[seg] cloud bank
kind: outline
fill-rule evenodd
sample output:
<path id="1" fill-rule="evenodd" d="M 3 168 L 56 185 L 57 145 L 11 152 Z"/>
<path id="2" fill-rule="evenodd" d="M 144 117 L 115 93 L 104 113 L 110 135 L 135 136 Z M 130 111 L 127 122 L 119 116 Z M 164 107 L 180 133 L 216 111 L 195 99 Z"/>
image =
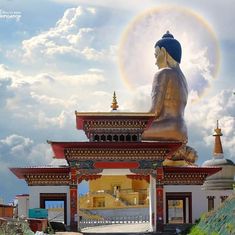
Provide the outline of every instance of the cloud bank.
<path id="1" fill-rule="evenodd" d="M 160 8 L 161 7 L 148 11 L 147 11 L 140 16 L 133 20 L 127 29 L 123 37 L 119 55 L 120 66 L 124 77 L 129 86 L 133 88 L 147 84 L 151 84 L 153 75 L 157 70 L 155 65 L 154 50 L 154 46 L 157 40 L 161 39 L 164 33 L 169 30 L 180 43 L 183 49 L 181 67 L 188 81 L 190 91 L 191 90 L 199 96 L 204 93 L 205 89 L 209 87 L 209 85 L 215 76 L 219 61 L 218 60 L 218 52 L 217 43 L 214 35 L 202 19 L 197 16 L 189 10 L 182 8 L 176 8 L 170 7 Z"/>
<path id="2" fill-rule="evenodd" d="M 166 30 L 170 30 L 178 40 L 182 43 L 183 53 L 182 69 L 188 79 L 189 85 L 191 90 L 185 116 L 187 120 L 190 138 L 190 145 L 199 151 L 199 164 L 211 157 L 213 142 L 212 132 L 218 118 L 224 135 L 222 139 L 226 157 L 234 159 L 235 142 L 234 137 L 234 96 L 231 89 L 223 89 L 210 97 L 206 95 L 198 100 L 199 96 L 211 85 L 212 89 L 214 72 L 216 66 L 213 39 L 197 20 L 186 15 L 177 12 L 173 15 L 166 11 L 150 14 L 137 24 L 132 26 L 120 53 L 129 82 L 135 89 L 127 90 L 120 80 L 117 67 L 117 43 L 124 26 L 131 19 L 132 15 L 127 5 L 134 9 L 134 5 L 144 6 L 134 2 L 118 4 L 119 12 L 106 7 L 107 1 L 93 1 L 92 7 L 77 7 L 65 9 L 63 16 L 54 22 L 50 22 L 51 27 L 36 32 L 32 37 L 25 39 L 30 34 L 26 34 L 23 41 L 18 42 L 12 51 L 8 51 L 1 47 L 1 53 L 7 56 L 7 60 L 0 65 L 0 106 L 1 110 L 0 123 L 1 128 L 0 137 L 0 181 L 1 191 L 7 199 L 13 198 L 14 194 L 27 192 L 26 184 L 18 179 L 8 171 L 8 167 L 47 164 L 51 163 L 52 157 L 50 147 L 45 140 L 86 141 L 85 135 L 75 129 L 75 118 L 74 111 L 109 111 L 114 88 L 116 90 L 120 111 L 148 111 L 150 106 L 150 98 L 152 78 L 156 70 L 154 63 L 153 46 Z M 104 4 L 103 7 L 94 7 L 94 4 Z M 188 17 L 188 21 L 183 20 L 183 16 Z M 6 185 L 5 178 L 11 183 Z M 88 1 L 79 1 L 86 5 Z M 52 160 L 52 164 L 59 163 Z M 232 49 L 229 53 L 234 54 Z M 152 5 L 156 5 L 154 0 Z M 13 189 L 12 185 L 17 185 Z"/>
<path id="3" fill-rule="evenodd" d="M 79 7 L 75 8 L 70 8 L 65 11 L 63 17 L 56 22 L 55 26 L 46 31 L 39 34 L 29 39 L 22 42 L 23 58 L 26 64 L 29 60 L 32 62 L 38 63 L 38 61 L 46 59 L 47 62 L 53 63 L 54 59 L 63 57 L 62 59 L 70 58 L 70 60 L 74 59 L 78 62 L 80 60 L 97 61 L 101 61 L 109 59 L 112 59 L 114 51 L 114 47 L 115 46 L 111 45 L 107 48 L 99 48 L 97 45 L 97 40 L 103 40 L 100 38 L 99 28 L 95 28 L 94 23 L 97 19 L 96 9 L 87 7 Z"/>

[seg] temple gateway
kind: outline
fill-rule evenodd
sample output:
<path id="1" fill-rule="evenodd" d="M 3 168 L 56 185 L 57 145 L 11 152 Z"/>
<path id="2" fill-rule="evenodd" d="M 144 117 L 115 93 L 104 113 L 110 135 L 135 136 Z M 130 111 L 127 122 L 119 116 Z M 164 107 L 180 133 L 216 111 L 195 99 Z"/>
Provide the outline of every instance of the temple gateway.
<path id="1" fill-rule="evenodd" d="M 188 93 L 186 80 L 179 66 L 181 58 L 181 47 L 179 42 L 168 32 L 155 44 L 155 57 L 159 70 L 154 77 L 152 95 L 152 104 L 149 112 L 123 112 L 119 111 L 115 92 L 114 94 L 110 112 L 75 112 L 77 129 L 85 131 L 88 141 L 84 142 L 64 142 L 47 141 L 51 145 L 55 159 L 66 159 L 67 165 L 59 165 L 35 166 L 20 168 L 9 168 L 17 177 L 26 181 L 29 187 L 29 195 L 21 198 L 22 203 L 29 204 L 24 208 L 48 208 L 48 202 L 61 202 L 62 221 L 74 231 L 79 230 L 86 226 L 93 220 L 102 224 L 116 220 L 128 222 L 134 221 L 149 223 L 149 231 L 164 231 L 164 224 L 181 224 L 194 223 L 202 213 L 219 206 L 233 191 L 235 164 L 230 160 L 224 159 L 221 138 L 222 134 L 218 124 L 215 130 L 215 144 L 213 158 L 207 161 L 201 166 L 196 165 L 197 155 L 195 150 L 187 144 L 187 128 L 184 119 L 184 109 L 187 102 Z M 89 182 L 89 193 L 79 196 L 79 184 L 84 180 Z M 28 211 L 21 209 L 20 214 L 28 217 Z"/>

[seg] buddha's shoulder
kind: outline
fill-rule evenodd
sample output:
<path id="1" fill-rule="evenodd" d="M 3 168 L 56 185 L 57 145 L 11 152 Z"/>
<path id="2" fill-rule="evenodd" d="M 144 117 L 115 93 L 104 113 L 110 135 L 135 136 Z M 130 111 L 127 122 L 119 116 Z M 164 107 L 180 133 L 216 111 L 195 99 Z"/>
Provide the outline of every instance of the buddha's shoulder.
<path id="1" fill-rule="evenodd" d="M 168 78 L 177 76 L 178 74 L 177 70 L 175 68 L 171 68 L 167 67 L 168 68 L 163 68 L 158 71 L 155 75 L 155 78 L 160 78 L 158 79 L 164 78 Z"/>
<path id="2" fill-rule="evenodd" d="M 168 75 L 172 74 L 176 74 L 177 73 L 177 69 L 176 68 L 166 67 L 167 68 L 163 68 L 159 69 L 159 71 L 155 74 L 159 74 L 159 76 L 161 75 L 168 74 L 166 75 L 170 74 Z"/>

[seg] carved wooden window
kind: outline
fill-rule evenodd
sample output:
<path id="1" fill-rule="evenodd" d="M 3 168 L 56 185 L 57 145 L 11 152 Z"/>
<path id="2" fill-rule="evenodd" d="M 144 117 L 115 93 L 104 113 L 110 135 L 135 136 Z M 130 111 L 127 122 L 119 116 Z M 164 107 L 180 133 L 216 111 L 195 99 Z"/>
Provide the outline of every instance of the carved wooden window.
<path id="1" fill-rule="evenodd" d="M 112 141 L 112 136 L 110 135 L 108 135 L 107 138 L 108 141 Z"/>
<path id="2" fill-rule="evenodd" d="M 124 141 L 125 140 L 124 135 L 120 135 L 120 141 Z"/>
<path id="3" fill-rule="evenodd" d="M 131 136 L 128 134 L 126 137 L 126 141 L 131 141 Z"/>
<path id="4" fill-rule="evenodd" d="M 94 137 L 94 141 L 99 141 L 100 140 L 99 135 L 95 135 Z"/>
<path id="5" fill-rule="evenodd" d="M 207 197 L 208 201 L 208 211 L 210 211 L 214 209 L 214 202 L 215 196 L 209 196 Z"/>
<path id="6" fill-rule="evenodd" d="M 132 135 L 132 141 L 137 141 L 137 135 Z"/>
<path id="7" fill-rule="evenodd" d="M 104 135 L 101 136 L 101 141 L 106 141 L 106 136 Z"/>

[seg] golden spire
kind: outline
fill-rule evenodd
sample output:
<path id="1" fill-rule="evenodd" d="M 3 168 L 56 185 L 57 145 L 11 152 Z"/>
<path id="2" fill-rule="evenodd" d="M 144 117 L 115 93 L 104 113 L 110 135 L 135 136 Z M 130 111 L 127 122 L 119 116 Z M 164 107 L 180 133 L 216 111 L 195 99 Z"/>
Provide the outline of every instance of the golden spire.
<path id="1" fill-rule="evenodd" d="M 217 126 L 214 130 L 215 132 L 213 136 L 215 136 L 214 152 L 214 155 L 221 155 L 223 154 L 223 150 L 221 141 L 220 136 L 222 136 L 221 128 L 219 128 L 219 123 L 217 119 Z"/>
<path id="2" fill-rule="evenodd" d="M 115 90 L 113 94 L 113 98 L 112 105 L 111 106 L 112 110 L 117 110 L 118 106 L 119 107 L 117 102 Z"/>

